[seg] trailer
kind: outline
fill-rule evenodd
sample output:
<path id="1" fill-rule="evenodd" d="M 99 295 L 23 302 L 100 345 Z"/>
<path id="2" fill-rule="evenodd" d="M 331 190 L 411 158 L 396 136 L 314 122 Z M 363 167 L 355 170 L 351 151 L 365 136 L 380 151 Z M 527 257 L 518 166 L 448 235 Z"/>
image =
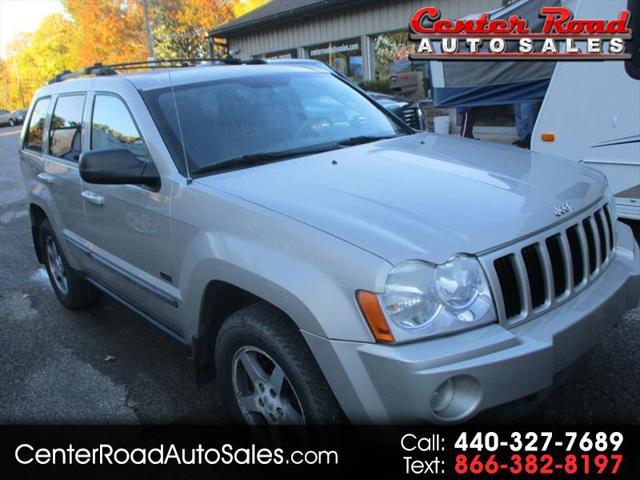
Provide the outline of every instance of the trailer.
<path id="1" fill-rule="evenodd" d="M 640 221 L 640 4 L 637 0 L 613 0 L 605 2 L 597 2 L 586 0 L 562 2 L 573 10 L 576 18 L 614 18 L 625 8 L 631 9 L 633 40 L 627 44 L 633 55 L 632 61 L 623 62 L 617 61 L 558 62 L 554 71 L 534 128 L 531 145 L 532 150 L 580 161 L 605 173 L 615 196 L 619 217 Z"/>

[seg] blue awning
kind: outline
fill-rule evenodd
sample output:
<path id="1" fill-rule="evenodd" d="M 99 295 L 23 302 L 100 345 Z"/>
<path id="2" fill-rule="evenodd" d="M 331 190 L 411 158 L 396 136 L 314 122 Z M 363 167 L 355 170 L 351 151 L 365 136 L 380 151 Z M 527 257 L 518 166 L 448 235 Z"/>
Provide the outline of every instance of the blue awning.
<path id="1" fill-rule="evenodd" d="M 514 104 L 529 101 L 542 101 L 549 85 L 550 78 L 538 80 L 508 83 L 504 84 L 466 87 L 452 87 L 434 88 L 432 93 L 434 106 L 443 108 L 450 107 L 481 107 L 485 106 Z"/>

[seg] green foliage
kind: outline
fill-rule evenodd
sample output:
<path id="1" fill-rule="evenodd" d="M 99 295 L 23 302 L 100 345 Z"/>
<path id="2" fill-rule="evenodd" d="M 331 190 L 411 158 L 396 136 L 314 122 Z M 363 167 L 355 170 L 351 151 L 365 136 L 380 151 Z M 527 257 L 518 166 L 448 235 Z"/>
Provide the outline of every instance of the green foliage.
<path id="1" fill-rule="evenodd" d="M 188 58 L 208 56 L 207 34 L 209 29 L 216 25 L 225 23 L 233 18 L 233 12 L 230 2 L 222 0 L 164 0 L 152 8 L 153 27 L 152 32 L 155 45 L 155 58 Z"/>

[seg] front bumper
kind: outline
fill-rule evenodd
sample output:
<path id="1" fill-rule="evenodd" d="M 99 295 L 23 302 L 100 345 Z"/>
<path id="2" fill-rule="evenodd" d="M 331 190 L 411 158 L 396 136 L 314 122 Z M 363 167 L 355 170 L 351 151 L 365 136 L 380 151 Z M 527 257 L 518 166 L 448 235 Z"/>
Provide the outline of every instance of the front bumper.
<path id="1" fill-rule="evenodd" d="M 570 301 L 529 322 L 510 329 L 496 324 L 448 337 L 397 346 L 329 340 L 303 331 L 306 339 L 338 400 L 352 423 L 401 423 L 421 421 L 445 424 L 468 420 L 482 411 L 537 393 L 550 387 L 555 375 L 567 368 L 592 347 L 618 322 L 627 310 L 636 306 L 640 300 L 640 252 L 629 227 L 618 222 L 616 254 L 605 272 L 586 289 Z M 453 378 L 454 384 L 448 408 L 437 414 L 431 404 L 437 387 Z"/>

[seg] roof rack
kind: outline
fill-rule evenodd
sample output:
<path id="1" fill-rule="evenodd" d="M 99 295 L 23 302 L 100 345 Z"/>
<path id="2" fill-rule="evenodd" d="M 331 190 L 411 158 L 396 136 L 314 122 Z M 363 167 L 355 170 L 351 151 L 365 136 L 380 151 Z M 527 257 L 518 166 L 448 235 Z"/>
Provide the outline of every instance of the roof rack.
<path id="1" fill-rule="evenodd" d="M 201 64 L 214 66 L 221 65 L 250 65 L 267 64 L 265 60 L 258 58 L 244 59 L 228 56 L 221 58 L 192 58 L 160 59 L 103 65 L 102 63 L 97 63 L 91 66 L 78 71 L 72 71 L 66 70 L 56 75 L 48 82 L 49 84 L 56 83 L 75 78 L 86 76 L 104 76 L 117 75 L 118 71 L 134 70 L 190 67 Z"/>

